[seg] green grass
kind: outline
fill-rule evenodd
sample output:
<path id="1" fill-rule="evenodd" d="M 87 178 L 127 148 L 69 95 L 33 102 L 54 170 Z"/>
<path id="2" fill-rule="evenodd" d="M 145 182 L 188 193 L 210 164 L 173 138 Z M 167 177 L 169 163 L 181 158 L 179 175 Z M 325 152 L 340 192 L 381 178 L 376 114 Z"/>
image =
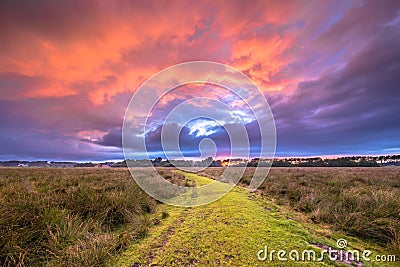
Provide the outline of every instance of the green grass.
<path id="1" fill-rule="evenodd" d="M 214 182 L 214 181 L 206 177 L 204 177 L 197 175 L 193 173 L 186 173 L 182 171 L 174 171 L 183 175 L 184 175 L 186 180 L 191 183 L 197 186 L 198 187 L 205 185 L 212 184 L 210 183 Z"/>
<path id="2" fill-rule="evenodd" d="M 282 249 L 290 250 L 295 249 L 300 250 L 307 249 L 320 250 L 309 244 L 313 242 L 328 245 L 335 247 L 336 238 L 347 238 L 353 248 L 363 249 L 372 247 L 375 252 L 382 252 L 382 248 L 347 236 L 338 232 L 333 232 L 314 225 L 301 223 L 293 219 L 297 215 L 292 211 L 283 209 L 272 202 L 255 194 L 248 193 L 245 189 L 236 187 L 229 193 L 219 200 L 208 205 L 190 208 L 184 208 L 162 205 L 162 209 L 170 215 L 161 224 L 151 229 L 147 237 L 139 242 L 130 246 L 122 255 L 110 261 L 109 266 L 259 266 L 287 266 L 278 260 L 262 262 L 257 259 L 257 252 L 266 245 L 271 249 L 277 250 Z M 192 174 L 186 174 L 188 180 L 196 181 L 196 185 L 213 182 L 210 179 Z M 323 266 L 338 265 L 338 263 L 327 261 L 316 263 L 307 263 L 307 266 Z M 303 262 L 290 262 L 290 266 L 305 266 Z"/>
<path id="3" fill-rule="evenodd" d="M 350 235 L 358 237 L 387 247 L 388 250 L 400 257 L 400 168 L 392 167 L 387 168 L 272 168 L 267 178 L 259 188 L 257 192 L 278 204 L 289 208 L 306 215 L 307 221 L 329 227 L 337 231 L 343 231 Z M 223 172 L 223 168 L 209 168 L 201 173 L 215 179 Z M 249 186 L 254 168 L 248 168 L 240 182 L 244 186 Z"/>

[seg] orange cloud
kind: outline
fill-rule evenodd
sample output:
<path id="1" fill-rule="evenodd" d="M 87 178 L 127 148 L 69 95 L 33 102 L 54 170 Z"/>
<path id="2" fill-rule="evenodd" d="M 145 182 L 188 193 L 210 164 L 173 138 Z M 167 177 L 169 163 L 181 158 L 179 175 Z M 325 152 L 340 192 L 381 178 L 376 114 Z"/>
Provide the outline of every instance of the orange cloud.
<path id="1" fill-rule="evenodd" d="M 82 2 L 72 0 L 62 4 L 44 3 L 26 7 L 10 4 L 0 11 L 0 34 L 5 37 L 0 47 L 0 73 L 12 73 L 32 77 L 46 77 L 47 82 L 35 87 L 28 84 L 20 90 L 20 97 L 62 97 L 77 94 L 89 99 L 93 105 L 99 106 L 113 101 L 113 97 L 124 92 L 132 92 L 144 81 L 157 71 L 174 64 L 194 60 L 209 60 L 230 64 L 249 75 L 264 91 L 285 90 L 294 82 L 285 73 L 285 68 L 293 61 L 294 55 L 287 53 L 295 43 L 298 33 L 282 31 L 303 13 L 299 11 L 307 10 L 308 5 L 295 1 L 268 1 L 253 1 L 250 5 L 247 1 L 217 2 L 187 2 L 183 1 L 131 2 L 120 1 L 114 2 L 104 1 Z M 115 77 L 113 82 L 104 83 L 105 77 Z"/>

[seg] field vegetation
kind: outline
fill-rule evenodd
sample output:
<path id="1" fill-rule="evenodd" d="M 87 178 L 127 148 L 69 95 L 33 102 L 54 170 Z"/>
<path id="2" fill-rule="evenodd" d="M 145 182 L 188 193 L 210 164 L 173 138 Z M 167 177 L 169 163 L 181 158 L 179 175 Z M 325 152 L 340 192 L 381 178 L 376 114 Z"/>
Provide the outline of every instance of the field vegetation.
<path id="1" fill-rule="evenodd" d="M 298 212 L 305 214 L 311 222 L 328 226 L 335 230 L 343 231 L 351 235 L 375 242 L 388 247 L 389 251 L 400 254 L 400 168 L 395 167 L 361 168 L 302 168 L 272 168 L 267 178 L 258 190 L 260 194 L 273 200 L 279 205 L 285 205 Z M 199 173 L 215 179 L 223 172 L 223 168 L 209 168 Z M 244 186 L 248 186 L 255 168 L 248 168 L 240 182 Z"/>
<path id="2" fill-rule="evenodd" d="M 272 168 L 268 177 L 256 192 L 251 194 L 242 188 L 235 188 L 223 198 L 209 205 L 191 208 L 181 208 L 164 205 L 151 198 L 136 185 L 127 168 L 115 169 L 75 168 L 65 169 L 37 168 L 0 168 L 0 266 L 146 266 L 152 264 L 164 266 L 184 265 L 219 266 L 254 266 L 260 263 L 255 256 L 258 249 L 267 244 L 274 248 L 313 248 L 312 242 L 334 246 L 337 238 L 344 237 L 359 249 L 374 247 L 375 252 L 387 252 L 395 254 L 399 259 L 400 243 L 400 168 Z M 224 168 L 209 168 L 196 174 L 177 171 L 171 168 L 160 168 L 158 173 L 173 183 L 190 187 L 198 187 L 213 181 L 204 177 L 218 178 Z M 249 185 L 254 168 L 248 168 L 239 184 L 243 187 Z M 328 267 L 335 263 L 324 262 Z"/>
<path id="3" fill-rule="evenodd" d="M 150 226 L 160 220 L 153 216 L 157 206 L 156 202 L 140 189 L 134 182 L 127 169 L 98 169 L 90 168 L 61 169 L 27 168 L 0 168 L 0 266 L 102 266 L 106 260 L 123 249 L 130 243 L 145 236 Z"/>

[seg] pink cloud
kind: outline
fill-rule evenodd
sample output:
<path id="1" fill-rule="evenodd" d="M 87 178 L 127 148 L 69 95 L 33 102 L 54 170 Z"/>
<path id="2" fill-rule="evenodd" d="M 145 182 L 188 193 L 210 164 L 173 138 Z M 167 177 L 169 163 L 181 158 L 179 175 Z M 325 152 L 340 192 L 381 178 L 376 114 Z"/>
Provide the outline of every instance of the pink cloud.
<path id="1" fill-rule="evenodd" d="M 295 105 L 295 99 L 299 99 L 299 107 L 306 111 L 308 103 L 303 103 L 302 89 L 305 81 L 318 80 L 343 70 L 352 61 L 347 71 L 349 79 L 366 70 L 369 60 L 350 61 L 374 40 L 379 32 L 396 27 L 399 9 L 398 1 L 389 1 L 379 5 L 372 1 L 318 1 L 314 2 L 304 1 L 212 1 L 70 1 L 61 2 L 47 1 L 34 2 L 26 1 L 1 1 L 0 6 L 0 101 L 19 108 L 8 112 L 5 116 L 26 117 L 26 128 L 33 127 L 27 120 L 35 121 L 37 129 L 56 129 L 75 137 L 85 131 L 107 133 L 112 137 L 121 123 L 126 105 L 136 89 L 153 74 L 171 65 L 194 60 L 216 61 L 230 65 L 244 72 L 274 101 Z M 178 98 L 172 94 L 162 99 L 165 106 Z M 187 92 L 180 92 L 182 97 L 203 92 L 192 88 Z M 314 94 L 325 95 L 327 91 L 313 87 Z M 10 118 L 7 125 L 13 126 Z M 398 70 L 392 66 L 392 72 Z"/>

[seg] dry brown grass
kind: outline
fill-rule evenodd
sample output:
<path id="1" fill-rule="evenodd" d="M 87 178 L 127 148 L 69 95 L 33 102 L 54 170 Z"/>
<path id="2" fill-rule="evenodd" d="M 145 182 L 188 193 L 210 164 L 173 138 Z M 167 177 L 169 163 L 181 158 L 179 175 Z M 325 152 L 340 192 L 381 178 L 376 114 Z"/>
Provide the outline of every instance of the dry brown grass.
<path id="1" fill-rule="evenodd" d="M 133 181 L 127 169 L 110 170 L 89 168 L 85 169 L 51 169 L 29 168 L 0 168 L 0 175 L 0 266 L 102 266 L 107 259 L 125 247 L 131 242 L 144 236 L 152 223 L 149 214 L 155 210 L 156 202 L 140 189 Z"/>

